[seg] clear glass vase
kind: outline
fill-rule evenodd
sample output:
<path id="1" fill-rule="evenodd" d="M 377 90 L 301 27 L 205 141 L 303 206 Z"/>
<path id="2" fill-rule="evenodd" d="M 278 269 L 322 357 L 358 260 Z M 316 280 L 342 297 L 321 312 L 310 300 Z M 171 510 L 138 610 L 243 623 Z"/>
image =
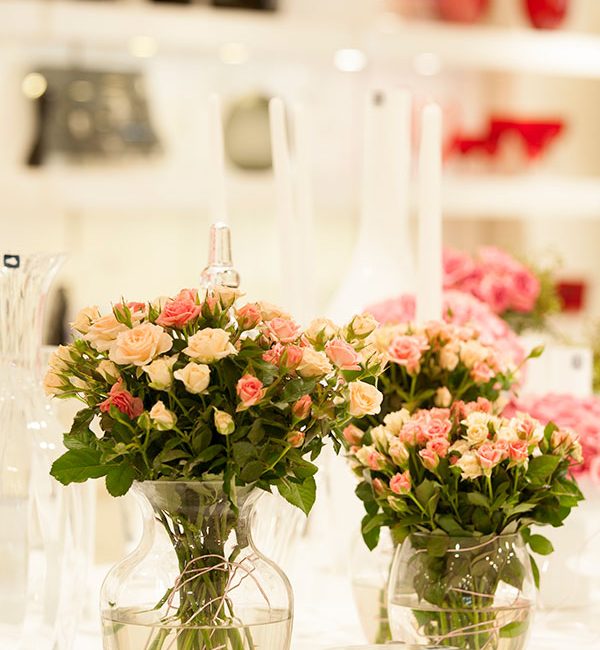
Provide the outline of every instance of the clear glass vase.
<path id="1" fill-rule="evenodd" d="M 110 571 L 102 587 L 101 598 L 104 650 L 288 650 L 291 638 L 293 599 L 290 583 L 283 572 L 256 549 L 251 535 L 256 502 L 263 492 L 255 488 L 237 488 L 237 508 L 233 508 L 219 481 L 178 482 L 174 481 L 150 481 L 133 485 L 144 514 L 143 534 L 138 548 Z"/>
<path id="2" fill-rule="evenodd" d="M 72 647 L 85 587 L 86 566 L 85 537 L 80 492 L 75 488 L 64 488 L 48 475 L 51 464 L 60 453 L 62 446 L 62 428 L 42 390 L 41 346 L 45 299 L 50 285 L 62 261 L 62 256 L 48 255 L 17 256 L 0 255 L 0 523 L 0 647 L 15 650 L 67 650 Z"/>
<path id="3" fill-rule="evenodd" d="M 465 538 L 427 534 L 412 534 L 397 548 L 391 572 L 388 594 L 389 619 L 393 640 L 409 643 L 426 643 L 443 647 L 449 646 L 467 650 L 520 650 L 525 648 L 530 630 L 536 593 L 529 557 L 520 534 L 474 538 Z"/>

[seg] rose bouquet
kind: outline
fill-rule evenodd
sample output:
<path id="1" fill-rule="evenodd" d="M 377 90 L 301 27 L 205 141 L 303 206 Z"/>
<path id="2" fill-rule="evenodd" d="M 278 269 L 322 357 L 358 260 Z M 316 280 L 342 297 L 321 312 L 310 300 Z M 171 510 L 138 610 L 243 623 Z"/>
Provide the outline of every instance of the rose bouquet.
<path id="1" fill-rule="evenodd" d="M 318 322 L 307 335 L 285 312 L 263 302 L 235 308 L 236 290 L 218 288 L 201 297 L 195 290 L 182 290 L 175 298 L 146 303 L 120 303 L 104 316 L 95 307 L 82 310 L 73 327 L 82 336 L 56 352 L 45 380 L 47 392 L 58 397 L 78 397 L 84 404 L 63 441 L 68 450 L 53 464 L 52 475 L 64 484 L 105 477 L 107 489 L 114 496 L 124 495 L 135 482 L 172 486 L 160 493 L 167 506 L 154 509 L 177 555 L 181 575 L 172 591 L 178 594 L 166 593 L 155 609 L 178 601 L 177 611 L 165 624 L 186 626 L 177 637 L 177 647 L 191 650 L 247 647 L 231 625 L 237 619 L 228 593 L 240 544 L 230 551 L 225 545 L 231 531 L 237 530 L 242 497 L 250 488 L 275 489 L 291 503 L 308 513 L 315 499 L 314 461 L 328 437 L 332 437 L 350 418 L 378 412 L 382 398 L 371 379 L 379 370 L 377 358 L 364 354 L 366 331 L 363 317 L 354 318 L 347 330 L 363 332 L 348 341 L 339 330 L 326 338 Z M 169 632 L 153 640 L 152 650 L 161 649 Z M 193 503 L 192 516 L 177 508 L 182 503 Z M 223 632 L 208 635 L 201 630 L 224 625 Z M 99 437 L 90 428 L 97 421 L 103 434 Z M 215 484 L 222 484 L 223 497 L 216 494 Z M 198 481 L 198 490 L 189 490 L 190 481 Z M 224 498 L 231 507 L 222 508 Z"/>
<path id="2" fill-rule="evenodd" d="M 522 413 L 511 419 L 493 416 L 490 402 L 482 398 L 474 403 L 455 402 L 451 408 L 422 409 L 412 414 L 405 409 L 387 415 L 382 425 L 364 433 L 347 445 L 352 466 L 361 481 L 356 491 L 367 509 L 362 534 L 371 549 L 377 544 L 380 528 L 389 527 L 397 544 L 403 542 L 391 575 L 389 603 L 406 619 L 407 611 L 414 622 L 416 639 L 468 649 L 497 648 L 500 639 L 520 639 L 517 645 L 505 646 L 522 648 L 528 625 L 527 607 L 515 619 L 506 614 L 523 607 L 521 595 L 528 569 L 528 557 L 519 555 L 517 548 L 521 537 L 535 553 L 548 554 L 553 548 L 543 536 L 530 534 L 530 524 L 559 526 L 583 497 L 569 471 L 573 463 L 581 463 L 581 446 L 574 434 L 549 423 L 545 428 L 538 421 Z M 512 591 L 516 594 L 502 611 L 494 609 Z M 403 595 L 412 594 L 403 608 L 400 604 Z M 533 562 L 536 581 L 540 578 Z"/>
<path id="3" fill-rule="evenodd" d="M 449 290 L 456 290 L 471 294 L 489 306 L 493 312 L 502 317 L 518 334 L 526 329 L 545 329 L 547 316 L 559 311 L 561 304 L 555 286 L 554 275 L 551 269 L 539 269 L 527 266 L 500 249 L 490 246 L 480 248 L 475 256 L 453 249 L 445 249 L 444 254 L 444 287 Z"/>

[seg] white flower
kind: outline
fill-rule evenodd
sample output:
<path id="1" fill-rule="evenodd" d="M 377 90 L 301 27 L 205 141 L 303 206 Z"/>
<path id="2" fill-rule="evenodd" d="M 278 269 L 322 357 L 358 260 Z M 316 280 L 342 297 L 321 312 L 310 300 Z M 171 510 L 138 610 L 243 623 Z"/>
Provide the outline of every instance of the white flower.
<path id="1" fill-rule="evenodd" d="M 472 369 L 477 363 L 485 362 L 489 354 L 489 350 L 477 340 L 470 340 L 460 344 L 460 359 L 468 369 Z"/>
<path id="2" fill-rule="evenodd" d="M 172 373 L 173 366 L 177 360 L 178 356 L 177 355 L 169 357 L 161 356 L 148 365 L 142 368 L 149 378 L 149 386 L 158 390 L 168 390 L 172 385 L 173 380 Z"/>
<path id="3" fill-rule="evenodd" d="M 364 313 L 356 315 L 352 320 L 349 327 L 356 337 L 362 338 L 367 336 L 373 332 L 378 326 L 378 322 L 370 313 Z"/>
<path id="4" fill-rule="evenodd" d="M 120 378 L 120 373 L 116 365 L 111 361 L 106 359 L 102 359 L 98 364 L 96 369 L 98 373 L 102 376 L 104 380 L 108 382 L 113 383 Z"/>
<path id="5" fill-rule="evenodd" d="M 386 454 L 389 446 L 389 434 L 385 426 L 379 425 L 371 429 L 371 437 L 373 442 L 378 449 Z"/>
<path id="6" fill-rule="evenodd" d="M 469 414 L 466 419 L 462 421 L 467 430 L 467 440 L 471 446 L 478 446 L 488 439 L 489 433 L 488 423 L 490 422 L 490 416 L 486 413 L 476 411 Z"/>
<path id="7" fill-rule="evenodd" d="M 173 341 L 170 335 L 164 331 L 161 326 L 145 322 L 118 334 L 110 349 L 109 356 L 110 360 L 120 365 L 130 365 L 143 366 L 147 365 L 156 357 L 172 348 Z"/>
<path id="8" fill-rule="evenodd" d="M 309 341 L 315 343 L 318 339 L 322 342 L 326 342 L 337 336 L 339 329 L 335 323 L 329 319 L 325 318 L 318 318 L 313 320 L 305 330 L 305 334 Z"/>
<path id="9" fill-rule="evenodd" d="M 379 413 L 381 409 L 381 404 L 383 400 L 383 394 L 374 386 L 362 381 L 354 381 L 349 384 L 350 402 L 349 413 L 354 417 L 362 417 L 366 415 L 373 415 Z"/>
<path id="10" fill-rule="evenodd" d="M 459 458 L 456 464 L 461 470 L 461 477 L 464 479 L 475 479 L 481 476 L 483 473 L 479 460 L 476 454 L 469 451 Z"/>
<path id="11" fill-rule="evenodd" d="M 220 434 L 225 436 L 230 434 L 234 432 L 235 428 L 235 423 L 233 417 L 229 413 L 219 410 L 215 409 L 214 418 L 215 427 Z"/>
<path id="12" fill-rule="evenodd" d="M 436 392 L 434 399 L 434 403 L 436 407 L 446 408 L 450 406 L 452 402 L 452 396 L 449 390 L 445 387 L 440 387 Z"/>
<path id="13" fill-rule="evenodd" d="M 451 372 L 457 367 L 459 360 L 459 348 L 457 344 L 451 343 L 443 346 L 439 354 L 439 360 L 441 368 Z"/>
<path id="14" fill-rule="evenodd" d="M 386 426 L 394 435 L 398 435 L 403 427 L 410 419 L 410 412 L 404 408 L 399 411 L 390 413 L 384 417 L 384 422 Z"/>
<path id="15" fill-rule="evenodd" d="M 302 377 L 305 378 L 321 377 L 331 372 L 334 369 L 324 352 L 317 351 L 311 347 L 307 347 L 303 349 L 303 354 L 302 359 L 297 369 L 298 374 Z"/>
<path id="16" fill-rule="evenodd" d="M 207 365 L 190 362 L 183 368 L 174 372 L 175 379 L 182 381 L 187 391 L 193 394 L 201 394 L 206 390 L 210 382 L 210 369 Z"/>
<path id="17" fill-rule="evenodd" d="M 165 407 L 162 401 L 158 401 L 152 408 L 149 413 L 151 420 L 158 430 L 164 431 L 173 429 L 177 421 L 176 415 Z"/>
<path id="18" fill-rule="evenodd" d="M 91 306 L 80 310 L 76 316 L 75 320 L 71 323 L 71 327 L 84 335 L 89 331 L 90 327 L 94 321 L 100 318 L 100 314 L 97 306 Z"/>
<path id="19" fill-rule="evenodd" d="M 182 351 L 188 356 L 193 359 L 202 363 L 211 363 L 231 355 L 236 354 L 236 349 L 230 342 L 230 333 L 220 328 L 206 328 L 199 331 L 188 339 L 188 346 Z"/>

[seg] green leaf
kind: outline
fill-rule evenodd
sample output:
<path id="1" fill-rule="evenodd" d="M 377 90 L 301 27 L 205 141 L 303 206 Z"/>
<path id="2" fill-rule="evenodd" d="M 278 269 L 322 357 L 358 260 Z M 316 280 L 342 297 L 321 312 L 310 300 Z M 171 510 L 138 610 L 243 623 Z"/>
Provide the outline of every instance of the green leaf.
<path id="1" fill-rule="evenodd" d="M 528 543 L 532 551 L 540 555 L 547 555 L 551 554 L 554 550 L 552 543 L 547 538 L 543 536 L 538 534 L 534 534 L 529 537 Z"/>
<path id="2" fill-rule="evenodd" d="M 282 401 L 289 402 L 294 402 L 308 392 L 310 392 L 310 386 L 305 387 L 305 381 L 300 378 L 289 381 L 286 385 L 281 395 Z"/>
<path id="3" fill-rule="evenodd" d="M 86 408 L 78 411 L 73 420 L 73 422 L 70 430 L 70 434 L 84 434 L 89 432 L 89 427 L 93 419 L 95 414 L 93 409 Z"/>
<path id="4" fill-rule="evenodd" d="M 504 626 L 500 630 L 500 638 L 516 638 L 521 636 L 525 633 L 528 628 L 528 620 L 524 621 L 515 621 Z"/>
<path id="5" fill-rule="evenodd" d="M 355 489 L 355 493 L 358 498 L 364 502 L 374 501 L 375 499 L 374 493 L 371 484 L 366 481 L 361 481 Z"/>
<path id="6" fill-rule="evenodd" d="M 372 550 L 378 545 L 381 531 L 381 526 L 376 526 L 368 527 L 373 518 L 368 514 L 363 517 L 361 525 L 361 530 L 363 538 L 369 550 Z"/>
<path id="7" fill-rule="evenodd" d="M 535 559 L 530 553 L 529 557 L 533 574 L 535 585 L 538 590 L 540 589 L 540 573 L 539 568 Z"/>
<path id="8" fill-rule="evenodd" d="M 121 496 L 127 493 L 131 486 L 135 478 L 135 472 L 133 468 L 130 464 L 123 462 L 118 465 L 109 467 L 106 477 L 106 486 L 108 491 L 112 496 L 117 497 Z"/>
<path id="9" fill-rule="evenodd" d="M 489 498 L 482 493 L 478 492 L 469 492 L 466 496 L 468 501 L 471 505 L 480 506 L 487 508 L 491 507 L 490 506 Z"/>
<path id="10" fill-rule="evenodd" d="M 264 472 L 266 468 L 265 464 L 260 461 L 252 461 L 241 469 L 240 476 L 245 482 L 251 483 L 257 480 Z"/>
<path id="11" fill-rule="evenodd" d="M 256 459 L 256 447 L 252 443 L 245 441 L 241 441 L 233 444 L 233 455 L 234 459 L 238 465 L 242 466 L 251 460 Z"/>
<path id="12" fill-rule="evenodd" d="M 415 489 L 415 495 L 420 504 L 425 508 L 429 501 L 436 491 L 434 483 L 430 480 L 426 479 Z"/>
<path id="13" fill-rule="evenodd" d="M 452 515 L 446 514 L 444 515 L 439 515 L 436 519 L 436 523 L 447 533 L 452 536 L 468 536 L 471 534 L 466 531 L 460 525 Z"/>
<path id="14" fill-rule="evenodd" d="M 427 546 L 427 553 L 433 557 L 444 557 L 448 548 L 448 537 L 445 535 L 431 535 L 428 541 Z"/>
<path id="15" fill-rule="evenodd" d="M 290 460 L 291 468 L 297 478 L 304 479 L 314 475 L 318 472 L 318 467 L 314 464 L 302 458 L 295 458 Z"/>
<path id="16" fill-rule="evenodd" d="M 530 461 L 526 476 L 531 483 L 538 484 L 543 484 L 550 478 L 560 463 L 561 460 L 559 456 L 549 455 L 536 456 Z"/>
<path id="17" fill-rule="evenodd" d="M 386 516 L 382 514 L 380 514 L 373 517 L 369 517 L 367 520 L 367 517 L 363 518 L 362 529 L 363 535 L 371 532 L 372 530 L 381 528 L 385 524 Z"/>
<path id="18" fill-rule="evenodd" d="M 265 431 L 263 427 L 261 419 L 257 418 L 253 423 L 248 432 L 247 436 L 249 441 L 255 445 L 259 443 L 263 439 L 265 435 Z"/>
<path id="19" fill-rule="evenodd" d="M 202 462 L 207 462 L 213 459 L 221 453 L 222 453 L 224 449 L 223 445 L 212 445 L 196 456 L 195 460 Z"/>
<path id="20" fill-rule="evenodd" d="M 308 515 L 314 503 L 316 496 L 316 483 L 314 477 L 309 477 L 300 484 L 291 482 L 285 479 L 276 480 L 275 484 L 281 496 L 293 505 L 299 507 L 304 513 Z"/>
<path id="21" fill-rule="evenodd" d="M 72 449 L 68 451 L 56 460 L 53 464 L 50 472 L 52 476 L 64 485 L 75 482 L 83 482 L 89 479 L 99 478 L 107 474 L 108 467 L 100 463 L 101 455 L 100 451 L 87 448 L 89 449 Z"/>

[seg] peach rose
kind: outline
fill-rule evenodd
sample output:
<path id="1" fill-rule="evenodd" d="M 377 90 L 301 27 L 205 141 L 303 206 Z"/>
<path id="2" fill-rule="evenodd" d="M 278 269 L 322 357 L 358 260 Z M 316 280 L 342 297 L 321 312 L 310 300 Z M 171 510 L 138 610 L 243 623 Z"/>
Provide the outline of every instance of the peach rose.
<path id="1" fill-rule="evenodd" d="M 354 381 L 349 384 L 350 403 L 349 412 L 354 417 L 362 417 L 366 415 L 374 415 L 379 413 L 381 409 L 381 404 L 383 400 L 383 394 L 374 386 L 362 381 Z"/>
<path id="2" fill-rule="evenodd" d="M 408 461 L 409 457 L 409 453 L 408 449 L 404 443 L 397 438 L 393 438 L 389 444 L 388 453 L 390 457 L 395 464 L 399 466 L 405 465 Z"/>
<path id="3" fill-rule="evenodd" d="M 349 332 L 358 338 L 363 338 L 371 334 L 378 326 L 378 322 L 370 313 L 366 312 L 354 316 L 348 327 Z"/>
<path id="4" fill-rule="evenodd" d="M 485 475 L 488 476 L 491 474 L 491 470 L 503 460 L 503 453 L 501 449 L 495 445 L 489 442 L 485 442 L 475 452 Z"/>
<path id="5" fill-rule="evenodd" d="M 237 382 L 236 389 L 237 394 L 244 407 L 248 407 L 254 405 L 264 398 L 265 390 L 263 384 L 258 378 L 250 374 L 246 374 Z"/>
<path id="6" fill-rule="evenodd" d="M 401 495 L 408 494 L 411 489 L 411 478 L 410 473 L 407 469 L 404 473 L 397 473 L 391 478 L 390 483 L 390 490 L 396 494 Z"/>
<path id="7" fill-rule="evenodd" d="M 79 311 L 74 321 L 71 323 L 71 327 L 82 334 L 87 334 L 92 324 L 101 317 L 97 306 L 93 306 L 91 307 L 87 307 Z"/>
<path id="8" fill-rule="evenodd" d="M 110 407 L 114 406 L 120 411 L 125 414 L 131 419 L 138 417 L 144 410 L 142 399 L 133 396 L 124 387 L 123 380 L 119 379 L 110 389 L 107 399 L 99 404 L 100 411 L 106 413 L 110 411 Z"/>
<path id="9" fill-rule="evenodd" d="M 442 369 L 452 372 L 457 366 L 459 362 L 459 346 L 455 343 L 448 343 L 441 348 L 439 355 L 439 361 Z"/>
<path id="10" fill-rule="evenodd" d="M 460 457 L 456 463 L 456 465 L 461 469 L 461 477 L 464 479 L 474 479 L 479 478 L 482 474 L 482 469 L 477 455 L 473 452 L 467 452 Z"/>
<path id="11" fill-rule="evenodd" d="M 438 467 L 440 458 L 436 452 L 428 448 L 426 448 L 419 451 L 419 455 L 422 461 L 425 468 L 431 471 L 433 471 Z"/>
<path id="12" fill-rule="evenodd" d="M 387 351 L 389 357 L 391 361 L 399 365 L 404 366 L 409 374 L 415 374 L 419 372 L 421 359 L 423 352 L 429 349 L 429 345 L 425 337 L 416 335 L 399 335 L 392 340 Z"/>
<path id="13" fill-rule="evenodd" d="M 287 345 L 284 349 L 280 359 L 280 366 L 289 370 L 294 370 L 298 368 L 303 358 L 303 349 L 296 345 Z"/>
<path id="14" fill-rule="evenodd" d="M 293 416 L 299 420 L 303 420 L 309 416 L 311 412 L 312 404 L 312 399 L 310 395 L 304 395 L 297 400 L 293 406 L 292 409 Z"/>
<path id="15" fill-rule="evenodd" d="M 362 465 L 369 467 L 372 471 L 379 471 L 385 466 L 385 457 L 372 446 L 363 446 L 356 453 L 356 458 L 360 461 Z"/>
<path id="16" fill-rule="evenodd" d="M 174 378 L 182 382 L 189 393 L 196 394 L 201 394 L 205 392 L 209 385 L 210 381 L 210 369 L 208 365 L 190 362 L 183 368 L 178 370 L 173 373 Z"/>
<path id="17" fill-rule="evenodd" d="M 363 431 L 354 425 L 350 424 L 343 429 L 342 434 L 347 443 L 352 446 L 360 444 L 364 435 Z"/>
<path id="18" fill-rule="evenodd" d="M 384 418 L 384 423 L 389 430 L 395 435 L 399 434 L 403 427 L 410 419 L 410 412 L 404 408 L 399 411 L 394 412 L 387 414 Z"/>
<path id="19" fill-rule="evenodd" d="M 311 347 L 307 347 L 303 349 L 303 355 L 302 360 L 297 369 L 298 373 L 302 377 L 307 378 L 322 377 L 332 371 L 333 368 L 325 353 L 317 351 Z"/>
<path id="20" fill-rule="evenodd" d="M 508 457 L 514 464 L 518 465 L 522 465 L 527 463 L 529 458 L 528 445 L 526 441 L 522 440 L 514 440 L 510 442 L 507 442 L 508 448 Z"/>
<path id="21" fill-rule="evenodd" d="M 286 440 L 290 444 L 292 448 L 298 448 L 302 446 L 304 442 L 305 438 L 305 433 L 301 431 L 292 431 L 287 435 Z"/>
<path id="22" fill-rule="evenodd" d="M 172 369 L 178 358 L 177 354 L 175 356 L 167 357 L 163 356 L 156 359 L 148 365 L 143 367 L 143 371 L 148 375 L 149 381 L 149 386 L 158 390 L 169 390 L 173 382 Z"/>
<path id="23" fill-rule="evenodd" d="M 484 384 L 489 382 L 493 378 L 494 374 L 492 370 L 487 363 L 483 362 L 477 362 L 470 371 L 470 375 L 474 381 L 480 384 Z"/>
<path id="24" fill-rule="evenodd" d="M 318 318 L 311 321 L 311 322 L 305 331 L 305 335 L 310 342 L 314 344 L 318 343 L 322 344 L 336 336 L 339 330 L 338 326 L 332 321 L 326 318 Z"/>
<path id="25" fill-rule="evenodd" d="M 325 347 L 325 351 L 329 359 L 334 365 L 343 370 L 359 370 L 360 368 L 359 364 L 360 356 L 352 346 L 348 343 L 339 338 L 334 338 L 327 343 Z"/>
<path id="26" fill-rule="evenodd" d="M 257 304 L 253 303 L 250 303 L 245 305 L 236 311 L 236 318 L 241 329 L 246 330 L 250 330 L 257 326 L 261 319 L 261 313 Z"/>
<path id="27" fill-rule="evenodd" d="M 61 376 L 51 369 L 46 373 L 43 383 L 44 390 L 46 395 L 51 396 L 58 396 L 64 393 L 65 382 Z"/>
<path id="28" fill-rule="evenodd" d="M 159 355 L 171 349 L 174 341 L 160 326 L 147 322 L 121 332 L 117 336 L 109 351 L 109 359 L 119 365 L 129 365 L 144 366 L 148 364 Z"/>
<path id="29" fill-rule="evenodd" d="M 300 327 L 293 321 L 289 319 L 277 317 L 267 322 L 267 330 L 272 340 L 282 343 L 290 343 L 295 341 L 300 335 Z"/>
<path id="30" fill-rule="evenodd" d="M 257 306 L 260 311 L 262 320 L 269 321 L 275 318 L 282 318 L 289 319 L 291 315 L 277 306 L 271 303 L 265 301 L 257 302 Z"/>
<path id="31" fill-rule="evenodd" d="M 152 408 L 149 413 L 150 418 L 155 427 L 160 431 L 172 430 L 177 422 L 177 418 L 175 414 L 167 409 L 162 401 L 158 401 Z"/>
<path id="32" fill-rule="evenodd" d="M 100 352 L 108 351 L 111 348 L 119 334 L 130 330 L 127 325 L 118 321 L 113 313 L 109 314 L 99 318 L 93 322 L 86 333 L 83 338 L 88 341 L 93 348 Z"/>
<path id="33" fill-rule="evenodd" d="M 437 437 L 432 439 L 427 442 L 426 448 L 441 458 L 445 458 L 447 456 L 450 445 L 449 439 L 441 437 Z"/>
<path id="34" fill-rule="evenodd" d="M 438 388 L 434 397 L 434 402 L 436 406 L 441 407 L 449 407 L 452 402 L 452 396 L 447 387 Z"/>
<path id="35" fill-rule="evenodd" d="M 213 289 L 215 297 L 218 299 L 222 309 L 227 310 L 233 306 L 237 299 L 243 295 L 239 289 L 222 285 L 218 285 Z"/>
<path id="36" fill-rule="evenodd" d="M 192 335 L 188 340 L 188 346 L 182 351 L 188 356 L 193 359 L 202 363 L 211 363 L 231 355 L 236 354 L 236 349 L 230 342 L 230 333 L 220 328 L 205 328 Z"/>
<path id="37" fill-rule="evenodd" d="M 100 361 L 96 369 L 105 381 L 112 383 L 119 379 L 121 375 L 115 364 L 109 360 L 105 359 Z"/>

